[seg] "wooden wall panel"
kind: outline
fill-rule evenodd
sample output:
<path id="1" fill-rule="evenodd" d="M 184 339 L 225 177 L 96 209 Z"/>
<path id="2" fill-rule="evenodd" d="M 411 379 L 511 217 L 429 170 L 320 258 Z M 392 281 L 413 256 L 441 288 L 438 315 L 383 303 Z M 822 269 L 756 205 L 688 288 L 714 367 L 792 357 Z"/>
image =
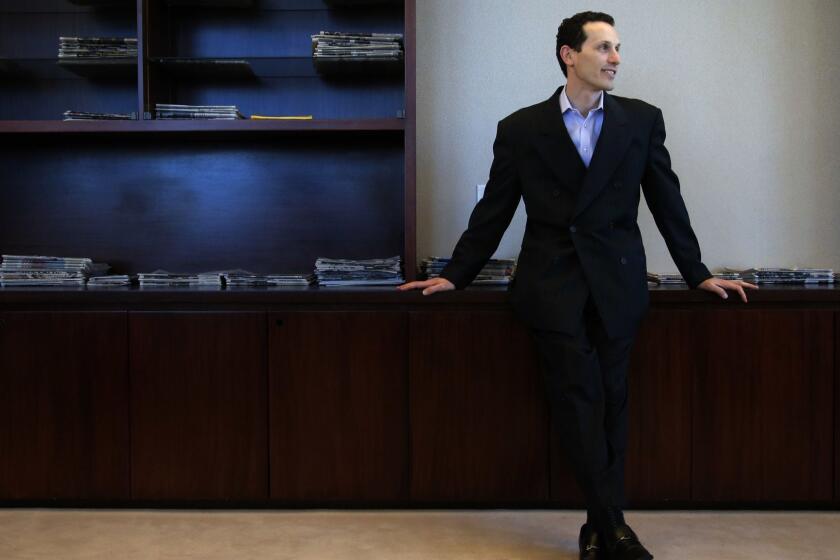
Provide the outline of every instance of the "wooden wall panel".
<path id="1" fill-rule="evenodd" d="M 410 327 L 411 465 L 411 499 L 416 502 L 492 503 L 497 502 L 543 502 L 549 500 L 549 421 L 548 408 L 533 344 L 527 329 L 515 320 L 510 311 L 465 312 L 412 313 Z"/>
<path id="2" fill-rule="evenodd" d="M 134 312 L 130 314 L 132 498 L 146 500 L 263 500 L 268 498 L 267 419 L 265 313 Z"/>
<path id="3" fill-rule="evenodd" d="M 0 312 L 0 499 L 78 500 L 99 499 L 127 499 L 129 495 L 129 446 L 126 314 L 118 312 Z"/>
<path id="4" fill-rule="evenodd" d="M 270 421 L 271 499 L 286 501 L 351 501 L 364 502 L 404 500 L 407 496 L 408 472 L 407 316 L 403 313 L 374 312 L 309 312 L 270 314 Z"/>

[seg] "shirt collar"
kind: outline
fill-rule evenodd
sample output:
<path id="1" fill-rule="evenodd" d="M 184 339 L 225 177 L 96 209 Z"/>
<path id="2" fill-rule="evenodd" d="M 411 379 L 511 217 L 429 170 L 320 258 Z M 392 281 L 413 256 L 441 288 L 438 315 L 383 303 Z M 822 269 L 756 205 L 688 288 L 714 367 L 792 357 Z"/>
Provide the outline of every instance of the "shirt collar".
<path id="1" fill-rule="evenodd" d="M 577 109 L 573 107 L 568 98 L 566 92 L 566 88 L 564 87 L 561 92 L 559 97 L 560 101 L 561 113 L 565 114 L 565 112 L 569 110 L 573 110 L 579 114 L 580 114 Z M 600 97 L 598 105 L 591 111 L 603 110 L 604 97 L 604 93 L 602 90 Z"/>

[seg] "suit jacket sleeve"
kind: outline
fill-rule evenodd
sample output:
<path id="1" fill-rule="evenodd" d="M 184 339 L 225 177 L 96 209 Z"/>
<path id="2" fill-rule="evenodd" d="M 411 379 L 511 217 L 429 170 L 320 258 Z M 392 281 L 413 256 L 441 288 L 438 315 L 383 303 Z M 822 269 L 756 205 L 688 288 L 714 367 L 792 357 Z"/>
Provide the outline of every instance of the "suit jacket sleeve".
<path id="1" fill-rule="evenodd" d="M 664 144 L 666 133 L 661 110 L 657 109 L 655 121 L 651 133 L 648 157 L 642 181 L 642 186 L 646 201 L 658 228 L 679 271 L 690 287 L 695 288 L 706 279 L 713 276 L 702 262 L 699 244 L 691 226 L 687 210 L 680 192 L 679 180 L 671 167 L 670 156 Z"/>
<path id="2" fill-rule="evenodd" d="M 475 206 L 469 219 L 468 226 L 461 236 L 453 252 L 452 259 L 439 275 L 454 284 L 458 290 L 465 288 L 478 274 L 497 248 L 505 231 L 510 223 L 521 198 L 521 190 L 515 159 L 510 127 L 503 120 L 499 123 L 493 148 L 494 158 L 483 197 Z"/>

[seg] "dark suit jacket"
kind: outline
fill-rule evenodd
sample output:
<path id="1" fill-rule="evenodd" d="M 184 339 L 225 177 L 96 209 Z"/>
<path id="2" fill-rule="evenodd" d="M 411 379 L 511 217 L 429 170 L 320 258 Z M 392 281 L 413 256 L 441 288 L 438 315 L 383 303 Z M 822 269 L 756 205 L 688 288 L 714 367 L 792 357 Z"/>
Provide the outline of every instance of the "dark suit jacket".
<path id="1" fill-rule="evenodd" d="M 574 334 L 580 327 L 583 309 L 590 292 L 609 337 L 633 336 L 649 305 L 649 296 L 646 279 L 646 258 L 637 219 L 641 185 L 652 215 L 682 276 L 692 289 L 712 275 L 701 261 L 701 253 L 664 143 L 665 131 L 661 110 L 641 101 L 604 94 L 604 122 L 589 168 L 585 167 L 566 129 L 559 103 L 560 88 L 549 100 L 520 110 L 499 122 L 494 147 L 494 159 L 483 197 L 473 210 L 468 227 L 456 245 L 451 263 L 440 273 L 460 290 L 471 282 L 496 249 L 522 197 L 526 206 L 527 220 L 514 282 L 511 286 L 511 302 L 521 318 L 533 328 L 553 330 Z"/>

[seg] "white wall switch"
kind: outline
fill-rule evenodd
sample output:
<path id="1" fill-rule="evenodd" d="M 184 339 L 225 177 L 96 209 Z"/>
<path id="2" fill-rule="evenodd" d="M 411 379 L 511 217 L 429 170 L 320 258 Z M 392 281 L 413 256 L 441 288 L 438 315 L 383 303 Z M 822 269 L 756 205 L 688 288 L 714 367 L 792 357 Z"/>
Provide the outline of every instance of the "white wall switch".
<path id="1" fill-rule="evenodd" d="M 476 202 L 480 201 L 483 197 L 485 188 L 485 184 L 479 184 L 477 185 L 476 186 Z"/>

